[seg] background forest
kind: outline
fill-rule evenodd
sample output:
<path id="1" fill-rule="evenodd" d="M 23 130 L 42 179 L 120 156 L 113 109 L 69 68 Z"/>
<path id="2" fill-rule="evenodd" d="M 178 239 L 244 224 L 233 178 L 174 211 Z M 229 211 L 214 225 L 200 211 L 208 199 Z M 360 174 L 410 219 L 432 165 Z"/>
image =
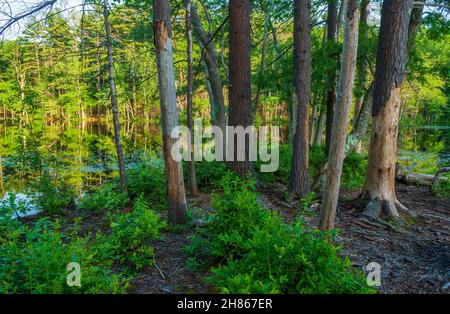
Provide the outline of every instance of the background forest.
<path id="1" fill-rule="evenodd" d="M 449 6 L 445 0 L 423 1 L 340 0 L 289 1 L 285 0 L 224 1 L 212 0 L 156 1 L 42 1 L 24 6 L 0 0 L 0 261 L 0 293 L 140 293 L 144 292 L 303 293 L 374 293 L 417 292 L 411 283 L 433 272 L 434 284 L 425 283 L 422 292 L 443 292 L 447 278 L 449 228 L 441 225 L 449 216 L 450 177 L 447 172 L 450 165 L 449 98 L 450 47 Z M 406 207 L 393 198 L 398 211 L 415 212 L 401 221 L 391 218 L 389 200 L 380 208 L 388 217 L 370 212 L 377 198 L 354 200 L 370 187 L 370 137 L 376 128 L 377 94 L 381 86 L 376 79 L 380 66 L 382 7 L 399 7 L 410 2 L 409 27 L 405 33 L 405 71 L 400 93 L 401 107 L 398 122 L 398 150 L 394 153 L 398 198 Z M 213 126 L 237 125 L 241 116 L 257 126 L 270 125 L 281 128 L 280 165 L 275 173 L 258 173 L 260 161 L 249 165 L 218 162 L 185 162 L 178 168 L 165 160 L 164 128 L 169 126 L 161 107 L 177 115 L 179 124 L 191 126 L 195 117 Z M 396 278 L 389 270 L 382 275 L 387 285 L 369 288 L 363 273 L 368 262 L 386 254 L 388 261 L 405 263 L 398 247 L 408 246 L 402 254 L 417 257 L 416 263 Z M 168 60 L 159 46 L 157 18 L 170 23 L 176 107 L 165 106 L 161 60 Z M 66 286 L 66 264 L 79 261 L 83 272 L 82 287 Z M 248 30 L 249 59 L 232 45 L 240 28 Z M 333 126 L 345 110 L 345 90 L 349 99 L 339 152 Z M 310 39 L 310 84 L 305 93 L 305 49 L 303 38 Z M 433 244 L 431 256 L 417 252 L 414 245 L 421 235 Z M 383 252 L 370 250 L 380 235 L 390 241 Z M 352 77 L 345 72 L 352 46 L 351 39 L 356 52 Z M 246 2 L 250 5 L 248 25 L 237 25 L 240 15 Z M 370 215 L 358 223 L 365 231 L 354 231 L 354 211 Z M 342 171 L 333 202 L 333 170 Z M 242 78 L 246 92 L 233 94 L 236 78 Z M 426 222 L 440 230 L 437 237 L 430 231 L 418 231 Z M 38 7 L 12 27 L 17 11 L 29 12 Z M 351 31 L 356 15 L 358 27 L 351 38 Z M 332 159 L 342 154 L 343 166 Z M 181 170 L 172 181 L 167 174 Z M 305 23 L 311 27 L 310 38 L 305 30 Z M 334 230 L 333 210 L 338 216 Z M 37 265 L 46 265 L 43 272 Z"/>

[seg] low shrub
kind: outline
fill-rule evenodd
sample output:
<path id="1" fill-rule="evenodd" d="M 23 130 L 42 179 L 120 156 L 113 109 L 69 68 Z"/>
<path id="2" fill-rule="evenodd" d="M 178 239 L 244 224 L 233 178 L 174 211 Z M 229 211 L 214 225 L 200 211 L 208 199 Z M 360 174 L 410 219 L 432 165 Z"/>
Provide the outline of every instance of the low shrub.
<path id="1" fill-rule="evenodd" d="M 355 152 L 351 152 L 345 159 L 343 164 L 342 175 L 341 183 L 343 188 L 352 189 L 356 189 L 360 188 L 364 185 L 366 172 L 367 168 L 367 157 L 361 154 Z"/>
<path id="2" fill-rule="evenodd" d="M 197 185 L 200 191 L 204 191 L 206 192 L 220 187 L 220 181 L 229 171 L 225 163 L 220 161 L 210 161 L 212 162 L 204 161 L 195 162 L 195 164 Z M 189 182 L 189 171 L 188 162 L 184 161 L 183 162 L 184 178 L 187 185 Z"/>
<path id="3" fill-rule="evenodd" d="M 51 222 L 47 217 L 38 221 L 32 226 L 27 226 L 14 219 L 10 222 L 0 221 L 0 227 L 3 231 L 0 241 L 0 293 L 124 293 L 127 287 L 126 280 L 119 275 L 111 272 L 112 263 L 104 263 L 103 267 L 99 267 L 94 258 L 95 254 L 90 248 L 89 238 L 80 238 L 74 234 L 68 235 L 61 231 L 58 224 Z M 75 286 L 71 287 L 67 285 L 67 263 L 78 262 L 81 267 L 81 287 Z"/>
<path id="4" fill-rule="evenodd" d="M 268 184 L 280 183 L 287 184 L 289 179 L 290 173 L 292 156 L 292 152 L 291 145 L 280 145 L 279 150 L 279 166 L 277 171 L 273 172 L 260 172 L 260 167 L 262 164 L 266 164 L 266 162 L 261 162 L 260 160 L 256 161 L 253 165 L 258 177 L 258 179 Z"/>
<path id="5" fill-rule="evenodd" d="M 136 199 L 142 194 L 144 194 L 149 202 L 150 206 L 155 209 L 164 209 L 167 207 L 166 200 L 166 182 L 164 172 L 164 164 L 163 160 L 150 157 L 148 157 L 141 162 L 136 164 L 127 169 L 127 190 L 131 199 Z"/>
<path id="6" fill-rule="evenodd" d="M 435 183 L 432 187 L 433 192 L 437 197 L 442 198 L 450 198 L 450 176 L 446 176 L 447 180 L 440 180 L 436 185 Z"/>
<path id="7" fill-rule="evenodd" d="M 111 214 L 111 230 L 110 234 L 97 236 L 99 245 L 99 249 L 102 260 L 112 260 L 124 266 L 128 266 L 132 269 L 138 270 L 144 267 L 152 264 L 153 250 L 151 246 L 151 242 L 160 238 L 160 230 L 165 227 L 165 223 L 161 220 L 160 216 L 150 209 L 148 204 L 143 196 L 139 196 L 134 205 L 133 211 L 127 214 Z"/>
<path id="8" fill-rule="evenodd" d="M 306 230 L 302 220 L 298 220 L 293 224 L 284 224 L 278 216 L 266 216 L 261 225 L 255 228 L 251 238 L 244 241 L 243 245 L 247 253 L 241 259 L 231 260 L 227 265 L 212 269 L 214 275 L 208 278 L 209 282 L 219 287 L 223 293 L 246 293 L 250 294 L 279 293 L 287 294 L 318 293 L 364 293 L 371 292 L 362 274 L 352 269 L 349 260 L 339 257 L 339 249 L 330 243 L 327 236 L 318 232 Z"/>
<path id="9" fill-rule="evenodd" d="M 286 224 L 276 215 L 262 208 L 257 199 L 254 181 L 249 178 L 243 180 L 229 173 L 222 180 L 223 193 L 213 195 L 212 206 L 216 212 L 208 219 L 205 227 L 199 230 L 185 250 L 191 257 L 188 264 L 191 268 L 207 268 L 212 266 L 213 275 L 207 278 L 208 282 L 217 286 L 225 293 L 357 293 L 370 292 L 362 275 L 353 270 L 348 259 L 342 259 L 339 255 L 340 249 L 331 244 L 330 239 L 333 235 L 308 230 L 299 218 L 294 224 Z M 313 194 L 304 200 L 305 207 L 312 200 Z"/>
<path id="10" fill-rule="evenodd" d="M 212 201 L 212 206 L 215 211 L 215 214 L 206 219 L 207 223 L 205 228 L 201 228 L 198 233 L 192 237 L 190 245 L 184 249 L 192 258 L 188 261 L 191 268 L 201 268 L 216 263 L 221 260 L 224 261 L 240 256 L 243 252 L 242 243 L 251 236 L 252 230 L 255 226 L 259 225 L 266 213 L 262 210 L 257 200 L 257 195 L 255 191 L 255 182 L 250 178 L 243 180 L 230 172 L 225 175 L 221 181 L 222 192 L 214 194 Z"/>
<path id="11" fill-rule="evenodd" d="M 114 182 L 110 182 L 104 184 L 98 188 L 94 191 L 85 195 L 80 200 L 78 204 L 79 208 L 95 211 L 104 209 L 108 210 L 121 209 L 129 202 L 129 198 L 120 189 L 119 185 Z"/>
<path id="12" fill-rule="evenodd" d="M 75 197 L 75 193 L 73 189 L 66 185 L 62 180 L 55 176 L 53 176 L 46 172 L 40 176 L 34 184 L 35 186 L 36 193 L 34 197 L 34 201 L 40 208 L 44 212 L 50 214 L 56 214 L 61 212 L 61 210 L 69 207 L 73 206 Z"/>

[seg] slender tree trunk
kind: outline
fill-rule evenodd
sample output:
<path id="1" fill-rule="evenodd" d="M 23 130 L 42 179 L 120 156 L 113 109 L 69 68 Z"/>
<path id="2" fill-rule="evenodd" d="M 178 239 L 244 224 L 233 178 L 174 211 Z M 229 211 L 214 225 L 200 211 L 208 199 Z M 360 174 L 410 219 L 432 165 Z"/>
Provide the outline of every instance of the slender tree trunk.
<path id="1" fill-rule="evenodd" d="M 109 21 L 109 17 L 108 0 L 103 0 L 103 10 L 105 30 L 107 50 L 108 60 L 109 75 L 110 91 L 111 105 L 113 113 L 114 135 L 115 139 L 115 143 L 118 159 L 120 182 L 121 190 L 126 194 L 126 183 L 125 164 L 121 142 L 120 131 L 120 125 L 119 118 L 117 97 L 116 93 L 115 76 L 112 41 Z"/>
<path id="2" fill-rule="evenodd" d="M 263 34 L 262 48 L 261 57 L 259 76 L 257 84 L 257 89 L 255 99 L 255 110 L 257 110 L 260 116 L 264 125 L 264 114 L 263 109 L 260 105 L 260 100 L 262 89 L 262 81 L 264 78 L 264 76 L 266 65 L 267 46 L 268 42 L 268 33 L 270 22 L 270 6 L 268 3 L 265 12 L 265 16 Z"/>
<path id="3" fill-rule="evenodd" d="M 338 11 L 337 30 L 336 28 L 337 34 L 336 33 L 337 39 L 339 39 L 341 32 L 341 30 L 344 25 L 344 20 L 346 15 L 347 5 L 348 0 L 341 0 L 340 3 L 339 11 Z"/>
<path id="4" fill-rule="evenodd" d="M 219 62 L 216 48 L 213 41 L 205 32 L 202 26 L 196 10 L 195 6 L 191 1 L 191 18 L 194 32 L 201 47 L 205 49 L 204 58 L 208 70 L 207 74 L 213 96 L 214 112 L 211 112 L 213 123 L 221 128 L 225 134 L 226 119 L 225 116 L 225 104 L 223 92 L 223 87 L 220 75 Z"/>
<path id="5" fill-rule="evenodd" d="M 183 178 L 182 163 L 174 160 L 171 155 L 172 148 L 176 141 L 171 135 L 172 130 L 178 125 L 178 115 L 177 108 L 173 61 L 172 35 L 171 30 L 169 1 L 165 0 L 153 0 L 154 13 L 153 22 L 155 46 L 157 61 L 159 89 L 161 117 L 163 140 L 163 152 L 165 164 L 165 170 L 168 205 L 168 217 L 169 223 L 176 225 L 185 223 L 186 202 L 186 198 Z"/>
<path id="6" fill-rule="evenodd" d="M 230 0 L 229 5 L 229 21 L 230 25 L 229 42 L 229 74 L 230 78 L 229 95 L 229 118 L 228 125 L 234 127 L 240 126 L 246 128 L 252 125 L 253 119 L 252 114 L 251 83 L 250 40 L 250 0 Z M 231 170 L 243 177 L 252 171 L 252 164 L 250 160 L 249 143 L 250 138 L 246 135 L 245 148 L 245 161 L 237 161 L 237 141 L 234 139 L 234 148 L 227 145 L 227 149 L 234 149 L 234 161 L 229 161 L 228 164 Z M 229 136 L 226 137 L 229 141 Z"/>
<path id="7" fill-rule="evenodd" d="M 336 99 L 336 69 L 331 69 L 328 74 L 327 83 L 327 96 L 326 105 L 327 109 L 326 122 L 326 149 L 327 155 L 330 148 L 331 134 L 334 115 L 334 110 Z M 329 42 L 336 43 L 337 41 L 337 3 L 336 5 L 337 0 L 328 0 L 328 6 L 327 29 L 327 38 Z M 333 50 L 330 54 L 330 58 L 337 58 L 333 48 Z"/>
<path id="8" fill-rule="evenodd" d="M 308 112 L 311 90 L 310 91 L 311 81 L 311 29 L 310 24 L 311 4 L 311 0 L 294 0 L 294 97 L 296 104 L 295 116 L 296 124 L 293 141 L 293 152 L 289 188 L 289 194 L 291 198 L 305 196 L 309 191 L 308 164 L 309 139 L 308 132 Z"/>
<path id="9" fill-rule="evenodd" d="M 321 146 L 322 144 L 322 139 L 323 133 L 325 126 L 326 119 L 326 115 L 325 111 L 326 111 L 324 107 L 321 108 L 323 109 L 321 109 L 316 130 L 314 142 L 314 146 Z"/>
<path id="10" fill-rule="evenodd" d="M 0 156 L 0 197 L 3 197 L 4 192 L 5 192 L 3 180 L 3 171 L 2 156 Z"/>
<path id="11" fill-rule="evenodd" d="M 193 135 L 193 93 L 194 85 L 193 62 L 193 44 L 191 24 L 191 0 L 184 0 L 185 7 L 186 13 L 186 26 L 187 48 L 188 71 L 187 84 L 187 126 Z M 189 162 L 189 173 L 190 191 L 192 197 L 198 194 L 197 189 L 196 176 L 194 156 L 193 144 L 194 142 L 192 137 L 191 142 L 191 159 Z"/>
<path id="12" fill-rule="evenodd" d="M 368 37 L 368 26 L 369 8 L 370 0 L 362 0 L 361 5 L 360 32 L 359 42 L 358 57 L 358 69 L 357 73 L 358 77 L 358 86 L 357 90 L 359 94 L 357 95 L 357 99 L 355 103 L 353 124 L 356 129 L 358 119 L 364 100 L 364 91 L 366 87 L 367 73 L 367 67 L 366 62 L 367 60 L 364 55 L 363 46 L 367 41 Z M 361 141 L 355 144 L 355 149 L 357 153 L 361 153 Z"/>
<path id="13" fill-rule="evenodd" d="M 313 137 L 315 129 L 316 126 L 317 128 L 316 118 L 318 106 L 319 93 L 316 92 L 314 95 L 314 100 L 313 100 L 311 117 L 309 125 L 309 133 L 308 131 L 309 137 L 309 145 L 312 146 L 313 146 L 313 142 L 314 138 Z"/>
<path id="14" fill-rule="evenodd" d="M 359 18 L 360 16 L 358 2 L 357 0 L 349 0 L 346 12 L 346 17 L 344 31 L 344 41 L 342 53 L 342 59 L 335 117 L 333 126 L 329 158 L 329 163 L 320 215 L 320 226 L 321 230 L 329 230 L 334 228 L 334 224 L 338 202 L 340 183 L 343 163 L 345 155 L 345 148 L 346 132 L 349 121 L 350 108 L 352 99 L 357 56 Z"/>
<path id="15" fill-rule="evenodd" d="M 364 212 L 368 216 L 377 218 L 383 213 L 390 218 L 401 219 L 397 209 L 408 210 L 397 201 L 395 186 L 395 174 L 397 154 L 398 128 L 399 117 L 401 105 L 400 88 L 404 75 L 406 66 L 408 31 L 413 3 L 413 0 L 385 0 L 383 4 L 377 57 L 372 114 L 374 116 L 370 143 L 364 195 L 368 196 L 370 200 Z"/>

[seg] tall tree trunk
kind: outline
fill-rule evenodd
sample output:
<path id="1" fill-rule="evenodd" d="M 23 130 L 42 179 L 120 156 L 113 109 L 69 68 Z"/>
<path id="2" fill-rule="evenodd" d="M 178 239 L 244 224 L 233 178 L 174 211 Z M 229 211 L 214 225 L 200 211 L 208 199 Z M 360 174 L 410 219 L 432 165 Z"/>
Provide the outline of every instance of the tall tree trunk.
<path id="1" fill-rule="evenodd" d="M 114 135 L 115 139 L 115 143 L 118 159 L 119 170 L 120 180 L 120 184 L 122 192 L 126 193 L 126 183 L 125 164 L 121 142 L 120 133 L 120 125 L 119 118 L 117 97 L 116 93 L 115 76 L 112 41 L 109 21 L 109 17 L 108 0 L 103 0 L 103 10 L 105 30 L 107 50 L 109 75 L 111 105 L 113 113 Z"/>
<path id="2" fill-rule="evenodd" d="M 395 219 L 401 219 L 397 209 L 408 210 L 397 200 L 395 186 L 395 168 L 397 156 L 398 126 L 401 103 L 400 88 L 404 76 L 408 52 L 407 47 L 413 45 L 408 43 L 408 31 L 413 4 L 413 0 L 385 0 L 383 4 L 377 57 L 372 114 L 374 118 L 370 143 L 364 195 L 368 196 L 370 200 L 364 212 L 368 216 L 377 218 L 383 213 L 388 217 Z"/>
<path id="3" fill-rule="evenodd" d="M 160 103 L 161 118 L 163 141 L 163 152 L 165 164 L 165 170 L 168 206 L 168 219 L 170 224 L 176 225 L 185 223 L 186 202 L 186 198 L 183 178 L 182 163 L 174 160 L 171 155 L 172 148 L 176 141 L 171 135 L 172 130 L 178 126 L 178 115 L 177 108 L 173 61 L 172 35 L 171 30 L 169 1 L 165 0 L 153 0 L 154 13 L 153 22 L 155 46 L 157 61 L 158 76 Z"/>
<path id="4" fill-rule="evenodd" d="M 268 34 L 270 22 L 270 5 L 268 2 L 265 11 L 265 15 L 263 33 L 262 50 L 261 54 L 261 58 L 259 74 L 257 85 L 257 89 L 255 97 L 255 110 L 257 110 L 260 116 L 264 125 L 264 116 L 263 107 L 260 106 L 260 100 L 262 89 L 262 81 L 264 78 L 264 76 L 266 65 L 267 46 L 268 42 Z"/>
<path id="5" fill-rule="evenodd" d="M 252 125 L 253 119 L 252 115 L 251 92 L 251 88 L 250 31 L 250 0 L 230 0 L 229 5 L 229 21 L 230 25 L 229 40 L 229 75 L 230 79 L 229 94 L 229 117 L 228 125 L 234 127 L 240 126 L 246 128 Z M 234 148 L 227 145 L 227 149 L 234 149 L 234 161 L 229 161 L 228 164 L 231 170 L 240 175 L 244 176 L 252 171 L 252 164 L 250 160 L 249 143 L 250 137 L 246 136 L 245 145 L 245 161 L 237 161 L 237 141 L 234 139 Z M 226 140 L 230 141 L 230 135 L 229 133 Z"/>
<path id="6" fill-rule="evenodd" d="M 320 226 L 321 230 L 329 230 L 334 228 L 334 224 L 338 201 L 341 176 L 343 163 L 345 155 L 345 148 L 346 132 L 349 121 L 350 108 L 352 99 L 357 56 L 359 19 L 360 17 L 358 0 L 349 0 L 346 12 L 346 17 L 344 31 L 344 40 L 342 54 L 342 59 L 335 117 L 333 126 L 329 158 L 329 163 L 320 215 Z"/>
<path id="7" fill-rule="evenodd" d="M 322 145 L 322 141 L 323 131 L 325 127 L 326 117 L 326 108 L 323 106 L 322 106 L 319 117 L 315 134 L 314 139 L 314 146 L 320 146 Z"/>
<path id="8" fill-rule="evenodd" d="M 344 26 L 344 20 L 346 15 L 347 5 L 348 0 L 341 0 L 340 3 L 339 11 L 338 12 L 337 29 L 337 33 L 336 35 L 338 39 L 339 39 L 341 32 L 342 26 Z"/>
<path id="9" fill-rule="evenodd" d="M 367 41 L 368 37 L 368 26 L 369 8 L 370 0 L 362 0 L 361 5 L 360 32 L 359 38 L 358 61 L 358 68 L 357 72 L 358 80 L 358 86 L 357 90 L 359 94 L 357 96 L 357 100 L 355 101 L 354 114 L 353 124 L 355 129 L 357 127 L 357 123 L 364 100 L 364 92 L 366 88 L 367 72 L 367 67 L 366 62 L 367 60 L 364 55 L 363 46 Z M 355 146 L 356 152 L 361 153 L 361 140 Z"/>
<path id="10" fill-rule="evenodd" d="M 293 143 L 293 152 L 289 188 L 289 194 L 291 198 L 296 197 L 303 197 L 309 192 L 308 161 L 309 140 L 308 133 L 308 112 L 311 90 L 310 91 L 311 81 L 311 29 L 310 24 L 311 4 L 311 0 L 294 0 L 294 78 L 294 101 L 296 102 L 295 121 L 296 119 Z"/>
<path id="11" fill-rule="evenodd" d="M 326 122 L 326 153 L 328 154 L 330 147 L 331 136 L 333 120 L 334 116 L 334 110 L 336 99 L 336 69 L 332 69 L 328 71 L 327 86 L 327 96 L 326 105 L 327 109 Z M 327 38 L 329 42 L 336 43 L 337 41 L 337 0 L 328 0 L 328 6 L 327 29 Z M 337 57 L 334 50 L 329 54 L 332 59 Z"/>
<path id="12" fill-rule="evenodd" d="M 186 13 L 186 26 L 187 48 L 188 71 L 187 84 L 187 126 L 193 135 L 193 93 L 194 85 L 193 62 L 193 44 L 191 24 L 191 0 L 184 0 L 185 7 Z M 189 162 L 189 173 L 190 191 L 192 197 L 198 194 L 197 189 L 196 176 L 193 144 L 194 142 L 192 137 L 190 146 L 191 150 L 191 159 Z"/>
<path id="13" fill-rule="evenodd" d="M 225 114 L 225 104 L 223 92 L 223 86 L 220 75 L 219 62 L 217 51 L 213 41 L 206 33 L 203 28 L 199 19 L 195 5 L 191 1 L 191 19 L 193 27 L 193 30 L 201 47 L 205 50 L 204 59 L 208 70 L 207 74 L 213 96 L 214 112 L 211 112 L 212 119 L 212 123 L 220 127 L 225 134 L 226 119 Z"/>

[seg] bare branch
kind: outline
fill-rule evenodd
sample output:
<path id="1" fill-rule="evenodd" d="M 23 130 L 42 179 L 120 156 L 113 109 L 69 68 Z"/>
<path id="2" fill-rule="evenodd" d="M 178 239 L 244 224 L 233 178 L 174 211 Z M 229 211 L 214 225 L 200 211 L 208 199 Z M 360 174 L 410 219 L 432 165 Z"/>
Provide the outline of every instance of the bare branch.
<path id="1" fill-rule="evenodd" d="M 42 2 L 31 7 L 15 16 L 10 17 L 10 19 L 6 20 L 6 22 L 4 25 L 0 26 L 0 35 L 2 35 L 6 30 L 19 21 L 38 12 L 43 9 L 49 7 L 51 8 L 57 1 L 58 0 L 46 0 Z"/>

